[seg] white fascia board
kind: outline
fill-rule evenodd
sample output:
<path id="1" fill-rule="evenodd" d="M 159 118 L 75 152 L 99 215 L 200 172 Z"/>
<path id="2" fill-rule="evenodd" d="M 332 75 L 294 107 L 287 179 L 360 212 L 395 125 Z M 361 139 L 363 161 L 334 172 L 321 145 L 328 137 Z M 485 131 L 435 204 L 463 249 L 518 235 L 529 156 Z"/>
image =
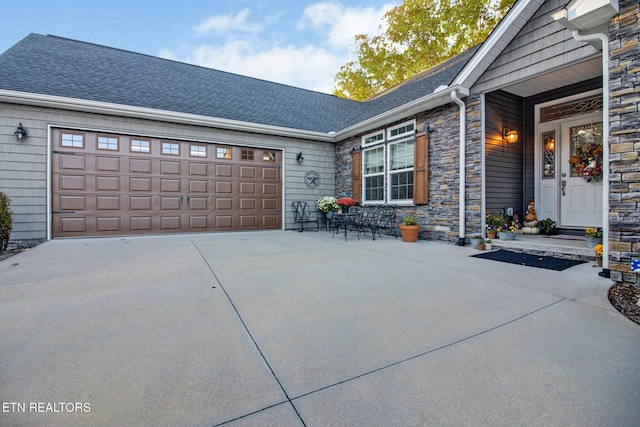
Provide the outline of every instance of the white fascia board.
<path id="1" fill-rule="evenodd" d="M 147 119 L 157 121 L 186 124 L 207 127 L 229 130 L 248 132 L 327 142 L 335 142 L 335 136 L 328 133 L 296 129 L 220 118 L 133 106 L 72 98 L 5 90 L 0 90 L 0 102 L 47 107 L 52 108 L 119 116 Z"/>
<path id="2" fill-rule="evenodd" d="M 520 16 L 533 0 L 520 0 L 515 3 L 509 11 L 498 24 L 471 59 L 465 66 L 452 83 L 452 85 L 466 85 L 470 87 L 474 82 L 465 82 L 469 77 L 491 52 L 502 38 L 510 27 L 518 20 Z"/>
<path id="3" fill-rule="evenodd" d="M 390 123 L 404 119 L 408 117 L 452 102 L 450 93 L 456 91 L 460 97 L 465 97 L 469 95 L 469 89 L 461 86 L 450 86 L 408 103 L 400 106 L 336 132 L 335 138 L 339 141 L 369 130 L 381 127 Z"/>

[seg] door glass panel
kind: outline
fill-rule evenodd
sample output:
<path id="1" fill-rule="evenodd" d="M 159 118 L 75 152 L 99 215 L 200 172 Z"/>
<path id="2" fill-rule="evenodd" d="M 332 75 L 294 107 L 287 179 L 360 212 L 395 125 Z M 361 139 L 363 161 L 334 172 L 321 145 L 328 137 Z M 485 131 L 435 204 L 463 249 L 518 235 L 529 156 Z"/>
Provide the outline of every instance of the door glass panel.
<path id="1" fill-rule="evenodd" d="M 542 133 L 544 155 L 543 162 L 543 179 L 554 179 L 555 177 L 556 154 L 555 139 L 555 131 L 550 131 Z"/>
<path id="2" fill-rule="evenodd" d="M 584 177 L 586 173 L 592 174 L 601 171 L 602 159 L 602 122 L 571 127 L 569 131 L 570 137 L 570 162 L 572 166 L 570 172 L 570 177 Z"/>

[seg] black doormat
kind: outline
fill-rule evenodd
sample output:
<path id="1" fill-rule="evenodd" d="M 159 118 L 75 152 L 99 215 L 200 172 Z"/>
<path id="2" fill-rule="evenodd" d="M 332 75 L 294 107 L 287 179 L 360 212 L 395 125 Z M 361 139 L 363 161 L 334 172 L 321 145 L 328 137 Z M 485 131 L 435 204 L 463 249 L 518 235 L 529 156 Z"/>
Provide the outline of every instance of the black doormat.
<path id="1" fill-rule="evenodd" d="M 548 269 L 557 271 L 561 271 L 579 264 L 585 263 L 587 261 L 566 259 L 549 256 L 542 256 L 515 252 L 501 249 L 501 250 L 482 253 L 471 256 L 475 257 L 526 266 Z"/>

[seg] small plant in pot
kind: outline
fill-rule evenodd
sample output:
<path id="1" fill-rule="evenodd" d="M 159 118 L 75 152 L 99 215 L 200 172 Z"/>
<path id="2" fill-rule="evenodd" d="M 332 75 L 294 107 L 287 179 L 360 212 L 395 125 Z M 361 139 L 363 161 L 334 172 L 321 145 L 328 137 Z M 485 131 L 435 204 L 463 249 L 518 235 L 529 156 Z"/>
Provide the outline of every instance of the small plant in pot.
<path id="1" fill-rule="evenodd" d="M 470 240 L 472 250 L 473 249 L 477 249 L 477 247 L 479 243 L 484 241 L 484 239 L 482 235 L 474 235 Z"/>
<path id="2" fill-rule="evenodd" d="M 540 231 L 540 234 L 545 235 L 553 235 L 557 233 L 556 225 L 555 221 L 549 218 L 546 219 L 538 221 L 537 226 L 537 227 Z"/>
<path id="3" fill-rule="evenodd" d="M 418 224 L 417 219 L 413 216 L 407 216 L 403 219 L 403 223 L 399 225 L 403 241 L 408 242 L 415 242 L 417 241 L 420 229 L 420 225 Z"/>
<path id="4" fill-rule="evenodd" d="M 492 240 L 490 239 L 486 239 L 484 243 L 485 245 L 485 249 L 488 250 L 492 250 Z"/>

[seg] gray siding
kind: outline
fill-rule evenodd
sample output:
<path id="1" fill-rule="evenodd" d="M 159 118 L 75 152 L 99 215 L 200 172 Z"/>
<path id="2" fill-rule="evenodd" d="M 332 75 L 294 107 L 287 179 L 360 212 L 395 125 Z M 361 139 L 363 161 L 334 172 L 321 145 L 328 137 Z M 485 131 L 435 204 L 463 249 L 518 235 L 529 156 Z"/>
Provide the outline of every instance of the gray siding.
<path id="1" fill-rule="evenodd" d="M 157 136 L 162 138 L 192 140 L 273 148 L 284 151 L 283 177 L 284 187 L 283 194 L 284 224 L 287 229 L 293 228 L 293 216 L 289 209 L 293 200 L 304 200 L 315 205 L 315 201 L 322 196 L 335 194 L 335 144 L 223 130 L 147 120 L 105 116 L 96 114 L 5 104 L 0 105 L 0 189 L 10 197 L 14 223 L 10 240 L 46 239 L 49 220 L 47 209 L 47 134 L 49 125 L 71 128 L 76 127 L 109 132 Z M 303 176 L 310 170 L 315 170 L 321 177 L 320 187 L 312 190 L 306 187 Z M 28 129 L 29 137 L 24 143 L 17 143 L 13 133 L 20 122 Z M 296 156 L 302 150 L 305 160 L 301 166 L 296 161 Z"/>
<path id="2" fill-rule="evenodd" d="M 502 91 L 498 91 L 487 94 L 485 99 L 486 113 L 485 168 L 486 202 L 486 209 L 493 213 L 508 207 L 514 208 L 514 213 L 522 219 L 523 209 L 523 130 L 521 125 L 523 116 L 523 100 L 519 97 Z M 504 127 L 517 130 L 520 136 L 518 141 L 513 144 L 504 141 L 502 137 L 502 131 Z"/>
<path id="3" fill-rule="evenodd" d="M 569 63 L 577 62 L 600 53 L 593 46 L 573 39 L 571 32 L 551 18 L 550 14 L 566 5 L 566 0 L 551 0 L 545 2 L 488 69 L 478 80 L 473 88 L 473 92 L 481 92 L 493 90 L 565 66 Z"/>

